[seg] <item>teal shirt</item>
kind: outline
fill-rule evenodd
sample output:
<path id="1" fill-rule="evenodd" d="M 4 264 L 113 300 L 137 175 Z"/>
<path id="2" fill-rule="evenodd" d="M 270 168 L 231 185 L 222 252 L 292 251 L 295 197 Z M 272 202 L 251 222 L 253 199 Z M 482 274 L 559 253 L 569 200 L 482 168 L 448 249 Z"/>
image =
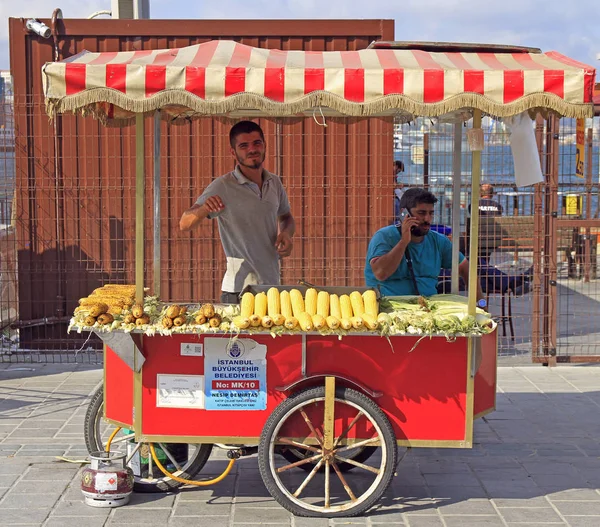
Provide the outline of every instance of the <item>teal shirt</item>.
<path id="1" fill-rule="evenodd" d="M 436 288 L 441 268 L 450 269 L 452 264 L 452 244 L 446 236 L 430 230 L 421 243 L 410 242 L 408 246 L 413 265 L 414 272 L 420 294 L 424 296 L 430 296 L 438 293 Z M 384 296 L 412 295 L 417 294 L 406 262 L 406 258 L 402 258 L 399 266 L 393 274 L 385 281 L 380 281 L 375 278 L 370 263 L 371 259 L 382 256 L 391 251 L 401 238 L 400 234 L 395 225 L 382 228 L 376 232 L 369 243 L 364 273 L 366 285 L 370 287 L 378 287 Z M 464 260 L 464 256 L 459 252 L 459 264 Z"/>

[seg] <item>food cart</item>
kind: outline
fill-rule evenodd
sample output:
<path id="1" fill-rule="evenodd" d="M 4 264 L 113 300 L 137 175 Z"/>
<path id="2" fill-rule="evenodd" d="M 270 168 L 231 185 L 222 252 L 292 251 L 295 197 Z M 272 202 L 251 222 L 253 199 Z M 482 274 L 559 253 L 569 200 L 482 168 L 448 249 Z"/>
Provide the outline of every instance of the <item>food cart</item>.
<path id="1" fill-rule="evenodd" d="M 399 447 L 472 447 L 474 419 L 494 410 L 496 383 L 496 331 L 444 335 L 439 332 L 384 331 L 375 327 L 368 331 L 265 330 L 188 324 L 175 328 L 157 326 L 150 319 L 135 327 L 113 321 L 106 327 L 93 321 L 88 329 L 97 332 L 105 342 L 104 387 L 93 397 L 86 419 L 86 442 L 93 451 L 118 442 L 128 450 L 128 461 L 136 476 L 136 490 L 165 491 L 190 481 L 201 471 L 214 445 L 227 449 L 232 459 L 257 452 L 262 480 L 275 499 L 295 515 L 333 517 L 359 515 L 378 501 L 395 475 Z M 441 52 L 386 44 L 359 51 L 311 52 L 258 49 L 227 41 L 214 41 L 183 49 L 113 53 L 84 53 L 43 68 L 48 113 L 82 111 L 108 122 L 136 123 L 136 300 L 144 310 L 143 238 L 142 231 L 144 204 L 143 118 L 156 112 L 173 121 L 201 116 L 327 118 L 331 116 L 394 116 L 408 121 L 419 115 L 455 122 L 455 191 L 460 183 L 461 122 L 473 118 L 473 130 L 480 130 L 482 114 L 503 118 L 526 112 L 547 111 L 570 117 L 590 117 L 594 70 L 554 52 L 544 54 L 526 48 L 478 47 Z M 472 207 L 478 210 L 481 151 L 476 146 L 472 153 Z M 476 316 L 476 258 L 470 260 L 468 316 Z M 477 254 L 478 216 L 471 221 L 470 254 Z M 103 422 L 122 428 L 121 435 L 106 437 Z M 168 306 L 154 305 L 156 322 Z M 457 292 L 458 276 L 454 265 L 453 288 Z M 365 290 L 354 286 L 339 294 Z M 281 286 L 278 291 L 290 291 L 294 286 Z"/>

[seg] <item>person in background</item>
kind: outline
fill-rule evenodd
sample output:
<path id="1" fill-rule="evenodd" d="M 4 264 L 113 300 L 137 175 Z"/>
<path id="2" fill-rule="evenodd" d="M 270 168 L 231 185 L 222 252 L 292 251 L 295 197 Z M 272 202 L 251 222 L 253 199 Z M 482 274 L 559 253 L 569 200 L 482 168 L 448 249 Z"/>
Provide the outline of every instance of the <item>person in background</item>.
<path id="1" fill-rule="evenodd" d="M 394 195 L 394 223 L 400 221 L 400 201 L 402 196 L 406 189 L 401 179 L 401 174 L 404 172 L 405 168 L 403 161 L 399 160 L 395 160 L 393 167 L 394 180 L 395 184 Z"/>
<path id="2" fill-rule="evenodd" d="M 429 296 L 437 294 L 438 277 L 442 268 L 451 269 L 452 261 L 452 242 L 445 236 L 430 229 L 434 214 L 434 206 L 438 200 L 432 193 L 421 188 L 410 188 L 405 191 L 400 201 L 403 218 L 401 223 L 384 227 L 376 232 L 369 243 L 364 272 L 366 285 L 370 287 L 378 287 L 383 295 L 389 296 L 406 295 L 418 295 Z M 468 285 L 469 263 L 463 255 L 459 253 L 459 275 Z M 478 280 L 477 297 L 480 301 L 484 297 Z"/>
<path id="3" fill-rule="evenodd" d="M 206 188 L 193 206 L 184 212 L 180 220 L 180 230 L 188 231 L 199 224 L 206 218 L 217 219 L 221 241 L 227 260 L 227 267 L 222 283 L 221 303 L 238 303 L 239 294 L 247 285 L 262 284 L 278 285 L 280 281 L 280 259 L 291 254 L 293 245 L 292 240 L 295 230 L 295 224 L 286 192 L 279 177 L 267 171 L 263 166 L 265 158 L 266 146 L 263 132 L 259 125 L 251 121 L 241 121 L 231 128 L 229 136 L 231 153 L 237 164 L 233 171 L 217 178 Z"/>
<path id="4" fill-rule="evenodd" d="M 482 184 L 480 188 L 480 198 L 479 207 L 480 215 L 501 216 L 503 213 L 503 208 L 500 203 L 493 199 L 494 189 L 491 184 Z"/>
<path id="5" fill-rule="evenodd" d="M 483 290 L 486 292 L 504 293 L 510 289 L 518 296 L 525 294 L 530 291 L 531 286 L 529 281 L 532 273 L 533 266 L 520 275 L 510 275 L 500 270 L 490 263 L 491 252 L 494 250 L 488 247 L 494 246 L 494 243 L 488 243 L 499 236 L 495 229 L 490 227 L 488 231 L 486 226 L 480 224 L 480 245 L 485 239 L 487 248 L 480 247 L 478 263 Z M 482 184 L 480 188 L 480 194 L 481 196 L 478 208 L 480 217 L 493 216 L 501 216 L 503 213 L 503 207 L 499 202 L 493 199 L 494 193 L 494 187 L 490 184 Z M 472 209 L 469 205 L 469 213 Z"/>

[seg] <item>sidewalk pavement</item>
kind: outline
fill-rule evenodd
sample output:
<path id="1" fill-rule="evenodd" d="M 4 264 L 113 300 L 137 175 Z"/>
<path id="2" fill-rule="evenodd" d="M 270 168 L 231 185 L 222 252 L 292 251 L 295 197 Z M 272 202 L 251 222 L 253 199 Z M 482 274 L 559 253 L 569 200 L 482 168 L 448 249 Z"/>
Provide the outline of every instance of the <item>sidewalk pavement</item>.
<path id="1" fill-rule="evenodd" d="M 497 411 L 475 422 L 475 446 L 471 449 L 412 449 L 398 467 L 397 475 L 382 501 L 363 517 L 334 520 L 295 518 L 272 499 L 259 478 L 256 456 L 241 459 L 234 467 L 233 474 L 214 487 L 186 489 L 174 494 L 134 494 L 129 505 L 114 509 L 97 509 L 84 505 L 80 489 L 80 465 L 56 461 L 55 456 L 82 459 L 87 455 L 83 440 L 83 420 L 89 395 L 102 378 L 102 370 L 97 366 L 70 364 L 0 364 L 0 526 L 19 525 L 50 527 L 91 527 L 110 526 L 229 527 L 258 524 L 296 527 L 338 525 L 404 525 L 408 527 L 446 527 L 493 526 L 549 527 L 563 525 L 575 527 L 599 527 L 600 519 L 600 366 L 561 366 L 551 369 L 538 366 L 500 367 Z M 226 462 L 224 451 L 217 452 L 200 475 L 221 473 Z"/>

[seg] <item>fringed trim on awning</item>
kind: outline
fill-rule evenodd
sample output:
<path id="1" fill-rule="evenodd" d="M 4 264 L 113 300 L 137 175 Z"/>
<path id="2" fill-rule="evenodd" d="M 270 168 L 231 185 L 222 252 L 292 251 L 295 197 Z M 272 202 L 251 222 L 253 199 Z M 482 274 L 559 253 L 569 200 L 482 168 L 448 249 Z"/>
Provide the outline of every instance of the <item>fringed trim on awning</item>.
<path id="1" fill-rule="evenodd" d="M 108 103 L 132 113 L 148 113 L 171 106 L 178 107 L 183 111 L 189 111 L 195 114 L 207 116 L 227 115 L 233 112 L 241 113 L 245 110 L 252 110 L 254 116 L 258 110 L 262 115 L 276 117 L 293 116 L 319 108 L 327 108 L 343 116 L 366 117 L 399 113 L 409 113 L 416 116 L 438 117 L 464 108 L 475 108 L 492 117 L 508 117 L 536 108 L 545 108 L 553 111 L 562 116 L 576 118 L 593 117 L 593 108 L 592 104 L 575 104 L 566 102 L 561 98 L 553 94 L 541 92 L 527 95 L 511 103 L 505 104 L 497 103 L 482 95 L 474 93 L 461 94 L 437 103 L 421 103 L 401 95 L 389 95 L 367 103 L 353 103 L 333 94 L 323 91 L 313 92 L 293 102 L 282 103 L 249 93 L 242 93 L 217 101 L 204 100 L 188 92 L 179 90 L 164 91 L 144 100 L 131 99 L 121 92 L 107 88 L 96 88 L 58 99 L 46 98 L 46 109 L 48 114 L 71 112 L 90 108 L 94 103 Z"/>

